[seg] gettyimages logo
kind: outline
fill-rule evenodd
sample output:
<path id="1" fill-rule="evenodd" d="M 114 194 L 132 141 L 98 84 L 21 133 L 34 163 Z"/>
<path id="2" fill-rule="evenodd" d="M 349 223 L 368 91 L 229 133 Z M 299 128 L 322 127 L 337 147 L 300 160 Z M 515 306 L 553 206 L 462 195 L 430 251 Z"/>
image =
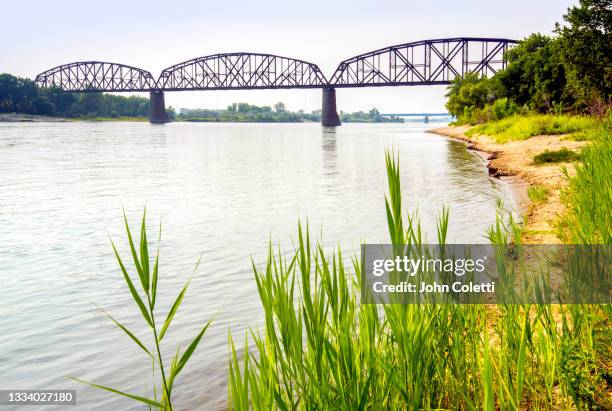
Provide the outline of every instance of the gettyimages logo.
<path id="1" fill-rule="evenodd" d="M 464 259 L 460 258 L 455 259 L 449 258 L 443 260 L 439 258 L 427 258 L 423 257 L 411 258 L 406 255 L 402 256 L 396 256 L 395 259 L 377 259 L 373 261 L 373 269 L 372 274 L 375 276 L 380 276 L 386 273 L 393 272 L 403 272 L 413 277 L 418 273 L 424 271 L 433 271 L 451 273 L 459 277 L 471 272 L 483 273 L 485 270 L 485 264 L 487 256 L 475 259 L 469 258 Z"/>

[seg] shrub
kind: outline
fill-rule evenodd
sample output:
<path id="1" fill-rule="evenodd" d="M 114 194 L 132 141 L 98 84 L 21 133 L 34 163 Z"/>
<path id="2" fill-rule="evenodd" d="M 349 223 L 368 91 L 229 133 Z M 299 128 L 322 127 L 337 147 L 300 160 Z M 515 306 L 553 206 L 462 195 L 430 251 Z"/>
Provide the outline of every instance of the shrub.
<path id="1" fill-rule="evenodd" d="M 565 162 L 569 162 L 577 160 L 581 157 L 579 154 L 564 147 L 560 149 L 552 151 L 546 150 L 538 155 L 534 156 L 534 164 L 539 165 L 549 163 Z"/>

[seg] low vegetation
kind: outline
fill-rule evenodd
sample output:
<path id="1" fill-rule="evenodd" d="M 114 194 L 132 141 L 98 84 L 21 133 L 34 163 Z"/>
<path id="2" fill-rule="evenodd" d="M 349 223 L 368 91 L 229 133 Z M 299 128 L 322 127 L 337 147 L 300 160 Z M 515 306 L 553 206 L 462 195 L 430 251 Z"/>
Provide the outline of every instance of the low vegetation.
<path id="1" fill-rule="evenodd" d="M 547 150 L 534 156 L 534 164 L 539 165 L 550 163 L 567 162 L 571 162 L 579 159 L 580 155 L 577 153 L 564 147 L 560 149 L 551 151 Z"/>
<path id="2" fill-rule="evenodd" d="M 539 185 L 534 185 L 536 186 L 530 186 L 528 189 L 528 196 L 531 201 L 536 204 L 541 203 L 543 203 L 548 198 L 549 192 L 547 188 Z"/>
<path id="3" fill-rule="evenodd" d="M 567 134 L 573 137 L 577 135 L 579 140 L 581 136 L 599 129 L 600 123 L 598 119 L 589 116 L 573 115 L 529 114 L 531 115 L 515 115 L 499 120 L 483 123 L 469 129 L 466 133 L 468 136 L 485 135 L 492 137 L 499 143 L 503 143 L 515 140 L 524 140 L 537 135 L 560 135 Z"/>

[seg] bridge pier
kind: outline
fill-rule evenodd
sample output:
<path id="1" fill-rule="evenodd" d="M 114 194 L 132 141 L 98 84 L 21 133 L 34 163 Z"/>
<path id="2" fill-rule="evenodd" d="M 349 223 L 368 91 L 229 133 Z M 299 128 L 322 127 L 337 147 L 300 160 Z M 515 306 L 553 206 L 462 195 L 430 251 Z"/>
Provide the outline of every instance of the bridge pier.
<path id="1" fill-rule="evenodd" d="M 331 127 L 340 126 L 341 122 L 337 112 L 336 103 L 336 95 L 335 88 L 331 87 L 324 87 L 322 90 L 322 99 L 321 122 L 321 126 Z"/>
<path id="2" fill-rule="evenodd" d="M 159 90 L 151 90 L 150 93 L 150 123 L 158 124 L 171 122 L 165 109 L 165 102 L 164 95 L 163 91 Z"/>

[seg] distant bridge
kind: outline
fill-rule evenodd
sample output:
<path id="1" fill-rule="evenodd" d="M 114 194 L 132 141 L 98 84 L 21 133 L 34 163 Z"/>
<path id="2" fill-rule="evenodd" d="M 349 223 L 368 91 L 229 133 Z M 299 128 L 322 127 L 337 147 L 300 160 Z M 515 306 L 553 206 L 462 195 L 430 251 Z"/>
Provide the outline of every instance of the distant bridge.
<path id="1" fill-rule="evenodd" d="M 461 37 L 421 41 L 392 46 L 359 55 L 341 62 L 329 81 L 316 64 L 296 59 L 268 54 L 242 52 L 217 54 L 193 59 L 164 69 L 156 80 L 149 71 L 122 64 L 96 61 L 77 62 L 63 65 L 47 70 L 36 77 L 37 84 L 42 87 L 58 87 L 68 92 L 149 92 L 151 101 L 151 123 L 169 122 L 164 103 L 164 91 L 278 89 L 297 89 L 320 88 L 323 92 L 321 121 L 324 126 L 336 126 L 341 124 L 336 109 L 335 88 L 355 87 L 435 85 L 450 84 L 454 78 L 470 73 L 488 76 L 506 67 L 507 63 L 505 52 L 517 41 L 508 39 Z"/>

